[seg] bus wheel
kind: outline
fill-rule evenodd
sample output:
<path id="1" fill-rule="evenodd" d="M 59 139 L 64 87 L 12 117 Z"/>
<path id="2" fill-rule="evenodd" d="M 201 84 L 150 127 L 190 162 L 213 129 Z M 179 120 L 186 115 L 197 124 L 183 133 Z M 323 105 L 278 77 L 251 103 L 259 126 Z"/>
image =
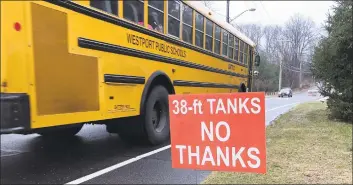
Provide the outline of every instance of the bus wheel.
<path id="1" fill-rule="evenodd" d="M 160 144 L 168 140 L 170 135 L 169 118 L 168 96 L 169 94 L 166 88 L 162 86 L 157 86 L 152 89 L 148 97 L 146 104 L 144 108 L 145 115 L 143 117 L 145 133 L 149 142 L 154 145 Z"/>
<path id="2" fill-rule="evenodd" d="M 76 124 L 78 125 L 67 127 L 62 127 L 54 128 L 56 127 L 50 128 L 45 128 L 38 131 L 37 134 L 38 134 L 46 138 L 57 139 L 55 138 L 62 139 L 74 136 L 82 129 L 83 125 L 84 124 Z"/>
<path id="3" fill-rule="evenodd" d="M 107 131 L 110 133 L 117 133 L 121 139 L 125 142 L 132 144 L 148 144 L 157 145 L 163 143 L 169 139 L 169 119 L 168 98 L 169 92 L 162 86 L 155 86 L 151 91 L 148 96 L 147 101 L 144 107 L 144 115 L 117 119 L 107 121 Z"/>

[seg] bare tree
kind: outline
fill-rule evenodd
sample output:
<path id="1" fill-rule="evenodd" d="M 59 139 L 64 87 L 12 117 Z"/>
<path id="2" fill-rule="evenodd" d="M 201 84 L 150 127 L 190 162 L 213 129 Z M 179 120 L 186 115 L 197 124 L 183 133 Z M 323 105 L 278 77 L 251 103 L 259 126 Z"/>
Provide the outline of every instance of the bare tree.
<path id="1" fill-rule="evenodd" d="M 264 52 L 267 54 L 268 60 L 270 63 L 274 63 L 279 64 L 279 60 L 280 56 L 279 50 L 281 46 L 279 42 L 277 41 L 280 36 L 282 35 L 282 29 L 280 26 L 276 25 L 275 26 L 269 25 L 270 26 L 266 26 L 263 28 L 264 40 Z"/>
<path id="2" fill-rule="evenodd" d="M 283 35 L 285 39 L 290 41 L 289 59 L 286 61 L 287 65 L 295 67 L 301 70 L 300 71 L 299 74 L 294 74 L 299 72 L 290 71 L 286 72 L 288 83 L 292 85 L 296 81 L 298 81 L 298 86 L 301 87 L 302 73 L 303 56 L 309 54 L 311 46 L 315 41 L 317 37 L 317 33 L 316 29 L 315 24 L 312 20 L 308 18 L 304 18 L 301 14 L 296 14 L 290 18 L 287 22 L 285 26 L 283 31 Z"/>
<path id="3" fill-rule="evenodd" d="M 258 50 L 261 46 L 261 38 L 262 38 L 264 33 L 261 25 L 251 24 L 242 24 L 244 25 L 239 25 L 240 28 L 243 33 L 247 36 L 254 41 Z"/>

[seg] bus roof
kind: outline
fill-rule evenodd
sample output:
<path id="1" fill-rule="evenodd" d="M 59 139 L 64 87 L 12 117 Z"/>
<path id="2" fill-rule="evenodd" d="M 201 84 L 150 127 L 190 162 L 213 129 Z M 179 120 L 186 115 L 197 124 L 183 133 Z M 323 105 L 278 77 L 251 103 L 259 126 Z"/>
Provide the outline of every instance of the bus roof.
<path id="1" fill-rule="evenodd" d="M 235 36 L 242 40 L 253 47 L 255 47 L 255 43 L 249 38 L 242 33 L 237 29 L 235 27 L 228 23 L 219 16 L 214 12 L 208 8 L 202 3 L 200 1 L 196 1 L 189 0 L 185 1 L 182 1 L 191 7 L 195 10 L 202 14 L 209 19 L 220 26 L 224 29 L 231 33 Z M 211 14 L 211 15 L 209 14 L 210 12 Z"/>

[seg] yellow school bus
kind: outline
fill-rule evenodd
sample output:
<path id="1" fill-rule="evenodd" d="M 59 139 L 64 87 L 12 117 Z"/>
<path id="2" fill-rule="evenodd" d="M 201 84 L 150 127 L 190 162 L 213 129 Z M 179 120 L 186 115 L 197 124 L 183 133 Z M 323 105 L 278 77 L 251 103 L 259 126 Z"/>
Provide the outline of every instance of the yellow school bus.
<path id="1" fill-rule="evenodd" d="M 62 139 L 77 134 L 85 123 L 106 124 L 108 132 L 119 134 L 121 138 L 128 141 L 143 140 L 151 144 L 159 144 L 169 139 L 168 94 L 246 92 L 251 90 L 253 66 L 258 65 L 260 60 L 255 51 L 255 43 L 224 21 L 215 17 L 214 13 L 194 1 L 156 1 L 128 0 L 124 1 L 96 0 L 65 1 L 61 0 L 29 1 L 8 0 L 1 3 L 1 134 L 16 133 L 21 134 L 38 133 L 45 137 Z"/>

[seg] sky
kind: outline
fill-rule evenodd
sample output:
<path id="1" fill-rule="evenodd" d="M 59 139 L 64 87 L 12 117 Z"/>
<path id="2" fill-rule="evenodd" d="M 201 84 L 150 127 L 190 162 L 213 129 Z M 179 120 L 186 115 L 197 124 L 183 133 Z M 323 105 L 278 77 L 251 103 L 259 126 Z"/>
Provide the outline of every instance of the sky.
<path id="1" fill-rule="evenodd" d="M 306 17 L 310 18 L 315 22 L 317 26 L 321 27 L 326 19 L 326 15 L 331 7 L 335 3 L 332 1 L 234 1 L 230 0 L 230 18 L 234 17 L 243 11 L 251 8 L 255 8 L 256 10 L 252 12 L 248 11 L 243 14 L 233 21 L 236 25 L 248 23 L 254 24 L 269 25 L 273 24 L 282 25 L 294 14 L 299 13 Z M 220 15 L 225 17 L 226 13 L 226 1 L 212 1 L 212 10 L 216 11 Z"/>

